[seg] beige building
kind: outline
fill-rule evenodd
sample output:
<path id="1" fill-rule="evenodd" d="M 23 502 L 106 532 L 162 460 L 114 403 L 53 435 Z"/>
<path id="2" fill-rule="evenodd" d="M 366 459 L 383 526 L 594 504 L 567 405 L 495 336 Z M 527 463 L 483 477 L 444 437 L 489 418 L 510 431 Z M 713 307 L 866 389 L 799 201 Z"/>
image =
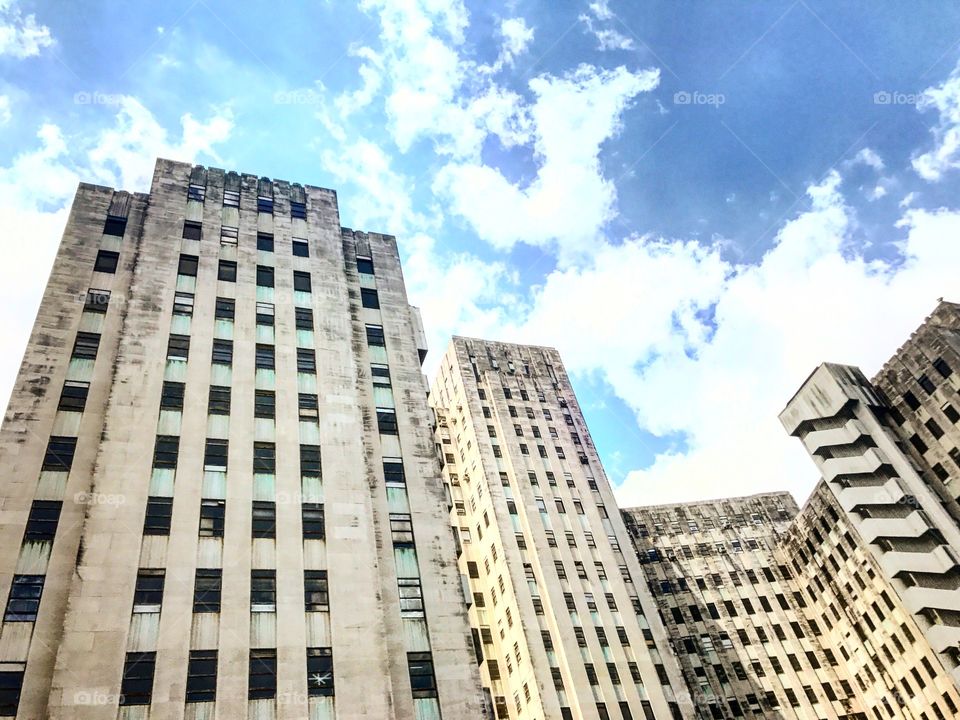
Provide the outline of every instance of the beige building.
<path id="1" fill-rule="evenodd" d="M 643 720 L 692 717 L 692 707 L 679 704 L 685 696 L 683 682 L 612 493 L 558 353 L 554 349 L 454 337 L 430 391 L 437 416 L 437 444 L 450 494 L 451 519 L 457 542 L 457 555 L 470 601 L 469 614 L 482 681 L 491 694 L 497 717 L 525 720 Z"/>
<path id="2" fill-rule="evenodd" d="M 799 512 L 790 493 L 779 492 L 737 498 L 627 509 L 623 512 L 649 585 L 675 648 L 699 718 L 728 718 L 757 717 L 796 720 L 860 718 L 859 706 L 842 668 L 843 661 L 824 640 L 817 614 L 808 612 L 810 602 L 792 567 L 781 557 L 781 543 Z"/>
<path id="3" fill-rule="evenodd" d="M 420 363 L 425 352 L 418 313 L 407 301 L 394 238 L 341 229 L 334 191 L 160 160 L 148 195 L 83 184 L 78 191 L 0 435 L 0 603 L 0 716 L 32 720 L 230 718 L 472 720 L 486 716 L 466 618 Z"/>

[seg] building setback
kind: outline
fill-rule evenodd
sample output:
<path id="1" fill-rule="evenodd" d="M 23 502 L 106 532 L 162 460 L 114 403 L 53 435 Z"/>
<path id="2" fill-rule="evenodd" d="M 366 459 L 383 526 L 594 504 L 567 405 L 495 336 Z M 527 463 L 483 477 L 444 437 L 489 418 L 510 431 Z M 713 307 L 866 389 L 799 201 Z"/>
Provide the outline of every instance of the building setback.
<path id="1" fill-rule="evenodd" d="M 79 188 L 0 434 L 0 603 L 0 717 L 81 719 L 248 718 L 472 720 L 486 716 L 461 596 L 454 544 L 433 448 L 431 421 L 420 364 L 425 350 L 418 312 L 408 304 L 394 238 L 341 229 L 334 191 L 158 160 L 149 195 L 83 184 Z"/>
<path id="2" fill-rule="evenodd" d="M 554 349 L 454 337 L 443 359 L 429 396 L 437 414 L 437 444 L 450 494 L 451 519 L 467 595 L 476 653 L 484 687 L 491 693 L 497 717 L 526 720 L 585 720 L 690 718 L 691 707 L 682 707 L 683 682 L 595 448 L 558 353 Z"/>
<path id="3" fill-rule="evenodd" d="M 699 718 L 738 718 L 750 715 L 795 720 L 810 718 L 853 719 L 857 701 L 846 681 L 838 673 L 839 658 L 820 642 L 821 630 L 815 617 L 806 614 L 807 601 L 792 569 L 780 555 L 781 541 L 797 514 L 797 506 L 790 493 L 780 492 L 738 498 L 627 509 L 623 513 L 645 572 L 647 580 L 680 661 Z"/>

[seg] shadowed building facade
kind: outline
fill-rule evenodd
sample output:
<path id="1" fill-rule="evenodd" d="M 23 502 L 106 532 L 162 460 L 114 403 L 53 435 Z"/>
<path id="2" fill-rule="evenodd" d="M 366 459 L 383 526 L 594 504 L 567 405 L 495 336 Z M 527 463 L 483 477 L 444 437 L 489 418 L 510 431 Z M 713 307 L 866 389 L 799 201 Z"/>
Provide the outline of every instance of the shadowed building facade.
<path id="1" fill-rule="evenodd" d="M 0 435 L 0 603 L 0 718 L 335 718 L 472 719 L 486 716 L 461 595 L 442 482 L 437 469 L 421 362 L 425 351 L 419 313 L 407 303 L 395 239 L 340 228 L 336 194 L 331 190 L 159 160 L 148 195 L 83 184 L 76 196 Z"/>

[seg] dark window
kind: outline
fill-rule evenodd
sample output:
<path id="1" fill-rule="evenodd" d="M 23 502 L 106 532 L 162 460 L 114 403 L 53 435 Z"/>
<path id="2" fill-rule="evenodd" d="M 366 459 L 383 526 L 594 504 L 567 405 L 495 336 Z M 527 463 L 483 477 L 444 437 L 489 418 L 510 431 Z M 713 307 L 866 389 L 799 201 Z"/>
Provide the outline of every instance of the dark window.
<path id="1" fill-rule="evenodd" d="M 124 235 L 127 219 L 122 217 L 112 216 L 108 216 L 102 234 L 122 237 Z"/>
<path id="2" fill-rule="evenodd" d="M 944 414 L 951 422 L 956 424 L 960 419 L 960 413 L 950 404 L 948 403 L 943 406 L 942 410 Z"/>
<path id="3" fill-rule="evenodd" d="M 368 325 L 366 327 L 366 332 L 368 345 L 373 346 L 385 346 L 385 339 L 383 327 L 378 325 Z"/>
<path id="4" fill-rule="evenodd" d="M 329 606 L 327 571 L 323 570 L 306 570 L 304 573 L 305 595 L 305 611 L 309 612 L 322 611 L 328 610 Z"/>
<path id="5" fill-rule="evenodd" d="M 274 237 L 272 234 L 258 233 L 257 238 L 257 248 L 259 251 L 274 252 Z"/>
<path id="6" fill-rule="evenodd" d="M 313 330 L 314 326 L 313 313 L 311 308 L 295 308 L 295 313 L 296 329 Z"/>
<path id="7" fill-rule="evenodd" d="M 332 653 L 331 648 L 307 648 L 307 670 L 308 692 L 309 696 L 334 696 L 334 683 Z"/>
<path id="8" fill-rule="evenodd" d="M 294 256 L 301 257 L 309 257 L 309 244 L 305 241 L 292 240 L 292 252 Z"/>
<path id="9" fill-rule="evenodd" d="M 272 267 L 258 265 L 256 272 L 256 285 L 262 287 L 274 287 L 274 268 Z"/>
<path id="10" fill-rule="evenodd" d="M 212 363 L 228 365 L 232 365 L 233 349 L 233 342 L 229 340 L 213 339 L 212 359 Z"/>
<path id="11" fill-rule="evenodd" d="M 235 320 L 235 299 L 221 298 L 217 297 L 216 302 L 215 317 L 218 319 Z"/>
<path id="12" fill-rule="evenodd" d="M 194 296 L 192 293 L 182 292 L 176 292 L 174 300 L 173 311 L 174 315 L 179 315 L 192 316 L 194 305 Z"/>
<path id="13" fill-rule="evenodd" d="M 264 369 L 275 370 L 275 349 L 273 345 L 261 344 L 256 344 L 256 351 L 255 363 L 257 369 Z"/>
<path id="14" fill-rule="evenodd" d="M 201 239 L 202 232 L 202 227 L 200 223 L 186 221 L 184 224 L 182 237 L 185 239 L 200 241 Z"/>
<path id="15" fill-rule="evenodd" d="M 16 717 L 24 676 L 24 670 L 5 670 L 0 672 L 0 717 Z M 12 667 L 16 663 L 7 663 L 8 667 Z"/>
<path id="16" fill-rule="evenodd" d="M 305 203 L 290 201 L 290 210 L 291 218 L 306 219 L 306 207 Z"/>
<path id="17" fill-rule="evenodd" d="M 84 310 L 89 312 L 106 313 L 108 308 L 111 294 L 108 290 L 89 289 L 87 293 L 84 305 Z"/>
<path id="18" fill-rule="evenodd" d="M 236 282 L 237 274 L 237 263 L 234 261 L 229 261 L 220 259 L 218 267 L 218 280 L 230 282 Z"/>
<path id="19" fill-rule="evenodd" d="M 313 445 L 300 445 L 300 460 L 301 476 L 314 477 L 321 477 L 321 460 L 320 447 Z"/>
<path id="20" fill-rule="evenodd" d="M 226 470 L 228 461 L 228 440 L 207 439 L 205 447 L 204 462 L 205 469 L 219 469 Z"/>
<path id="21" fill-rule="evenodd" d="M 32 622 L 36 621 L 44 583 L 45 575 L 14 575 L 4 616 L 4 622 Z"/>
<path id="22" fill-rule="evenodd" d="M 136 581 L 134 600 L 134 609 L 137 610 L 138 606 L 159 607 L 162 603 L 164 584 L 165 579 L 163 570 L 145 570 L 141 569 L 138 573 Z"/>
<path id="23" fill-rule="evenodd" d="M 276 470 L 276 447 L 274 443 L 256 442 L 254 445 L 254 473 L 260 473 L 273 474 Z"/>
<path id="24" fill-rule="evenodd" d="M 96 256 L 94 272 L 115 273 L 118 263 L 119 253 L 114 251 L 100 250 Z"/>
<path id="25" fill-rule="evenodd" d="M 393 409 L 377 408 L 377 412 L 378 428 L 380 433 L 389 434 L 398 434 L 396 414 Z"/>
<path id="26" fill-rule="evenodd" d="M 383 460 L 383 466 L 384 476 L 386 484 L 405 485 L 405 475 L 402 461 L 396 460 Z"/>
<path id="27" fill-rule="evenodd" d="M 62 506 L 62 502 L 58 501 L 34 500 L 30 510 L 24 536 L 25 541 L 52 541 L 55 536 Z"/>
<path id="28" fill-rule="evenodd" d="M 363 308 L 377 309 L 380 307 L 379 302 L 378 294 L 376 290 L 365 288 L 361 288 L 361 299 Z"/>
<path id="29" fill-rule="evenodd" d="M 952 368 L 941 358 L 937 358 L 933 363 L 934 367 L 942 377 L 947 378 L 952 374 Z"/>
<path id="30" fill-rule="evenodd" d="M 72 353 L 72 358 L 79 359 L 95 359 L 97 355 L 100 340 L 101 336 L 99 334 L 84 332 L 78 332 L 76 338 Z"/>
<path id="31" fill-rule="evenodd" d="M 324 514 L 324 508 L 322 504 L 314 503 L 303 503 L 302 508 L 302 521 L 303 535 L 304 539 L 322 539 L 325 537 Z"/>
<path id="32" fill-rule="evenodd" d="M 89 383 L 84 382 L 66 381 L 63 386 L 58 408 L 59 410 L 83 412 L 89 389 Z"/>
<path id="33" fill-rule="evenodd" d="M 165 381 L 162 387 L 160 406 L 161 409 L 174 410 L 182 410 L 184 403 L 185 383 Z"/>
<path id="34" fill-rule="evenodd" d="M 918 452 L 922 454 L 926 452 L 928 448 L 921 438 L 915 433 L 909 438 L 910 442 Z"/>
<path id="35" fill-rule="evenodd" d="M 223 386 L 211 386 L 209 393 L 209 398 L 208 413 L 216 415 L 229 415 L 231 407 L 231 388 Z"/>
<path id="36" fill-rule="evenodd" d="M 265 391 L 257 390 L 255 393 L 255 417 L 260 418 L 275 418 L 275 393 L 271 391 Z"/>
<path id="37" fill-rule="evenodd" d="M 268 611 L 272 612 L 276 610 L 276 570 L 253 570 L 251 573 L 251 605 L 254 611 Z"/>
<path id="38" fill-rule="evenodd" d="M 193 605 L 193 611 L 199 613 L 214 612 L 219 613 L 221 606 L 222 578 L 222 569 L 196 569 Z"/>
<path id="39" fill-rule="evenodd" d="M 372 381 L 375 386 L 390 387 L 391 385 L 389 367 L 385 365 L 371 365 L 371 371 Z"/>
<path id="40" fill-rule="evenodd" d="M 437 696 L 435 677 L 431 653 L 427 652 L 407 653 L 410 679 L 414 698 L 425 698 Z"/>
<path id="41" fill-rule="evenodd" d="M 151 701 L 156 658 L 156 652 L 127 652 L 124 667 L 119 705 L 124 706 L 149 705 Z"/>
<path id="42" fill-rule="evenodd" d="M 903 395 L 903 399 L 907 406 L 912 410 L 916 410 L 921 406 L 915 395 L 911 391 L 906 391 Z"/>
<path id="43" fill-rule="evenodd" d="M 257 208 L 259 213 L 272 214 L 273 212 L 273 204 L 274 202 L 272 197 L 262 196 L 258 196 L 257 201 Z"/>
<path id="44" fill-rule="evenodd" d="M 225 500 L 219 499 L 201 499 L 199 527 L 198 535 L 202 537 L 223 537 L 224 533 L 225 517 Z"/>
<path id="45" fill-rule="evenodd" d="M 276 694 L 276 684 L 277 658 L 275 649 L 265 650 L 250 650 L 249 665 L 248 699 L 256 699 L 273 698 Z"/>
<path id="46" fill-rule="evenodd" d="M 191 183 L 188 187 L 188 194 L 187 196 L 188 200 L 193 200 L 203 203 L 205 200 L 205 193 L 206 189 L 205 185 L 193 184 Z"/>
<path id="47" fill-rule="evenodd" d="M 933 418 L 926 420 L 925 425 L 926 427 L 936 440 L 940 438 L 944 435 L 944 432 L 940 426 Z"/>
<path id="48" fill-rule="evenodd" d="M 179 448 L 179 436 L 156 436 L 153 468 L 176 468 Z"/>
<path id="49" fill-rule="evenodd" d="M 361 258 L 357 257 L 357 267 L 358 273 L 369 274 L 371 275 L 374 274 L 374 267 L 372 259 L 366 258 Z"/>
<path id="50" fill-rule="evenodd" d="M 298 401 L 299 417 L 302 419 L 309 419 L 318 420 L 318 399 L 316 394 L 300 393 L 298 396 Z"/>
<path id="51" fill-rule="evenodd" d="M 168 340 L 167 359 L 180 360 L 187 360 L 189 356 L 190 337 L 185 335 L 171 335 Z"/>
<path id="52" fill-rule="evenodd" d="M 217 664 L 217 650 L 191 650 L 189 655 L 188 672 L 186 691 L 186 702 L 210 702 L 216 700 Z"/>
<path id="53" fill-rule="evenodd" d="M 297 348 L 297 372 L 315 374 L 316 372 L 316 362 L 315 351 L 311 349 Z"/>
<path id="54" fill-rule="evenodd" d="M 43 470 L 65 471 L 69 471 L 72 465 L 77 442 L 77 438 L 52 436 L 49 440 L 42 467 Z"/>
<path id="55" fill-rule="evenodd" d="M 312 292 L 311 275 L 306 272 L 295 271 L 293 274 L 294 286 L 295 291 L 308 293 Z"/>
<path id="56" fill-rule="evenodd" d="M 276 507 L 274 502 L 260 501 L 254 501 L 252 513 L 252 538 L 274 538 L 276 533 Z"/>
<path id="57" fill-rule="evenodd" d="M 262 302 L 258 302 L 256 305 L 256 324 L 272 327 L 275 325 L 275 307 L 272 303 Z"/>
<path id="58" fill-rule="evenodd" d="M 927 375 L 922 375 L 918 380 L 918 384 L 921 386 L 923 390 L 929 394 L 935 393 L 936 387 Z"/>
<path id="59" fill-rule="evenodd" d="M 145 517 L 143 535 L 169 535 L 170 531 L 172 511 L 172 497 L 152 496 L 148 498 Z"/>

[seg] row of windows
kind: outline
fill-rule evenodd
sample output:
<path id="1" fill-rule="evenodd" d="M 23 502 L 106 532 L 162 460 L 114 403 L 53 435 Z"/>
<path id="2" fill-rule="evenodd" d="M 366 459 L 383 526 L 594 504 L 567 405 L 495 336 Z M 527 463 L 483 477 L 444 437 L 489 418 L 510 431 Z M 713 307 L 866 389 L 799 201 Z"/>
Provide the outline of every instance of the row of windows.
<path id="1" fill-rule="evenodd" d="M 191 339 L 188 335 L 171 334 L 169 338 L 166 356 L 167 360 L 184 361 L 189 360 Z M 271 344 L 257 343 L 255 347 L 255 369 L 276 370 L 276 346 Z M 213 341 L 212 360 L 214 364 L 233 365 L 233 341 L 217 339 Z M 307 348 L 297 348 L 296 356 L 297 366 L 297 371 L 301 373 L 316 374 L 317 368 L 315 350 Z"/>
<path id="2" fill-rule="evenodd" d="M 206 185 L 190 183 L 187 189 L 187 199 L 204 203 L 206 198 Z M 272 215 L 274 211 L 274 196 L 257 195 L 257 209 L 259 213 Z M 223 190 L 223 206 L 240 208 L 241 190 Z M 306 219 L 306 206 L 305 202 L 289 200 L 291 219 Z"/>
<path id="3" fill-rule="evenodd" d="M 144 535 L 169 535 L 170 531 L 172 511 L 172 498 L 164 496 L 149 496 L 144 523 Z M 218 499 L 202 499 L 201 503 L 198 535 L 202 537 L 223 537 L 225 521 L 226 501 Z M 276 503 L 271 501 L 253 501 L 251 534 L 253 538 L 276 538 Z M 302 534 L 304 539 L 324 539 L 325 533 L 324 506 L 319 503 L 301 503 Z"/>
<path id="4" fill-rule="evenodd" d="M 175 469 L 178 462 L 180 436 L 160 435 L 156 437 L 153 467 Z M 204 469 L 211 471 L 225 471 L 227 467 L 229 442 L 221 439 L 206 439 L 204 456 Z M 253 447 L 253 467 L 255 473 L 272 474 L 276 472 L 276 444 L 267 442 L 254 442 Z M 320 460 L 320 447 L 313 445 L 300 445 L 301 476 L 321 476 Z"/>

